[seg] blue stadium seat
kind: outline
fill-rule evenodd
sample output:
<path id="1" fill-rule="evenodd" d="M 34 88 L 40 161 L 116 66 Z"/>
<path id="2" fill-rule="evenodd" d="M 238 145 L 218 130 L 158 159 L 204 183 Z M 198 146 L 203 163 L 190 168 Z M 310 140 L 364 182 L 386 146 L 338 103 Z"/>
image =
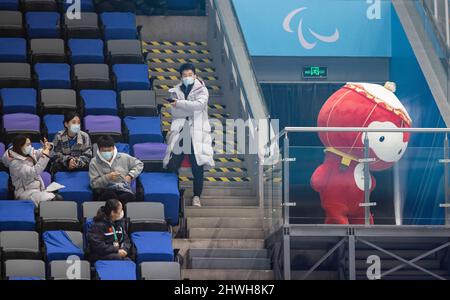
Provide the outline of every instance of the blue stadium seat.
<path id="1" fill-rule="evenodd" d="M 2 99 L 3 107 L 3 114 L 20 113 L 25 113 L 36 114 L 37 100 L 37 93 L 35 89 L 31 88 L 5 88 L 0 90 L 0 98 Z"/>
<path id="2" fill-rule="evenodd" d="M 55 12 L 26 12 L 26 21 L 28 36 L 29 39 L 38 38 L 58 38 L 60 35 L 60 14 Z"/>
<path id="3" fill-rule="evenodd" d="M 146 64 L 114 64 L 113 67 L 113 72 L 116 77 L 116 86 L 118 91 L 127 90 L 150 90 L 150 85 L 148 67 Z"/>
<path id="4" fill-rule="evenodd" d="M 34 231 L 36 226 L 35 217 L 35 204 L 30 200 L 2 200 L 0 203 L 0 231 Z"/>
<path id="5" fill-rule="evenodd" d="M 81 12 L 94 12 L 95 9 L 94 6 L 93 0 L 80 0 L 81 8 Z M 66 10 L 73 4 L 68 3 L 67 1 L 63 1 L 64 7 L 64 11 L 68 11 Z"/>
<path id="6" fill-rule="evenodd" d="M 43 118 L 44 123 L 46 127 L 49 141 L 53 141 L 54 138 L 56 134 L 60 131 L 64 129 L 63 120 L 64 122 L 64 115 L 45 115 Z"/>
<path id="7" fill-rule="evenodd" d="M 164 214 L 166 219 L 170 220 L 170 224 L 174 226 L 178 225 L 179 219 L 180 194 L 178 184 L 178 176 L 173 173 L 160 173 L 154 172 L 151 173 L 143 172 L 138 178 L 143 188 L 144 197 L 144 201 L 153 202 L 161 202 L 164 206 Z"/>
<path id="8" fill-rule="evenodd" d="M 65 188 L 59 190 L 59 194 L 63 197 L 65 201 L 74 201 L 80 204 L 84 202 L 92 200 L 92 191 L 90 185 L 89 175 L 88 172 L 81 171 L 79 172 L 57 172 L 55 175 L 55 181 L 65 186 Z M 81 207 L 81 205 L 78 206 Z"/>
<path id="9" fill-rule="evenodd" d="M 0 38 L 0 62 L 27 62 L 27 49 L 26 40 L 22 38 Z"/>
<path id="10" fill-rule="evenodd" d="M 78 256 L 80 259 L 84 259 L 83 241 L 83 237 L 81 232 L 74 232 L 59 230 L 55 231 L 47 231 L 43 233 L 43 239 L 45 247 L 45 251 L 47 260 L 49 262 L 56 260 L 66 260 L 69 256 L 74 255 Z"/>
<path id="11" fill-rule="evenodd" d="M 97 272 L 98 276 L 100 280 L 137 280 L 136 271 L 136 264 L 132 261 L 127 261 L 121 260 L 123 261 L 107 260 L 100 260 L 95 263 L 95 268 Z"/>
<path id="12" fill-rule="evenodd" d="M 130 149 L 129 144 L 125 143 L 116 143 L 115 145 L 117 149 L 118 152 L 123 153 L 130 154 Z"/>
<path id="13" fill-rule="evenodd" d="M 118 111 L 117 106 L 117 93 L 112 90 L 81 90 L 80 95 L 83 101 L 84 105 L 84 115 L 117 115 Z"/>
<path id="14" fill-rule="evenodd" d="M 70 68 L 69 64 L 58 63 L 35 63 L 35 73 L 36 71 L 39 87 L 39 89 L 71 89 Z"/>
<path id="15" fill-rule="evenodd" d="M 136 248 L 137 253 L 136 262 L 138 264 L 147 261 L 174 261 L 174 254 L 172 244 L 172 238 L 170 232 L 135 232 L 131 234 L 131 238 Z"/>
<path id="16" fill-rule="evenodd" d="M 13 11 L 19 10 L 19 0 L 0 0 L 0 10 Z"/>
<path id="17" fill-rule="evenodd" d="M 8 187 L 9 177 L 8 173 L 4 172 L 0 172 L 0 201 L 8 198 Z"/>
<path id="18" fill-rule="evenodd" d="M 136 144 L 141 143 L 152 142 L 159 143 L 163 142 L 163 138 L 162 134 L 160 117 L 125 117 L 124 122 L 128 129 L 129 139 L 129 143 L 132 148 Z"/>
<path id="19" fill-rule="evenodd" d="M 104 36 L 105 40 L 116 39 L 137 39 L 138 35 L 136 27 L 136 17 L 133 13 L 125 12 L 106 12 L 101 14 L 101 20 L 104 27 Z"/>
<path id="20" fill-rule="evenodd" d="M 95 63 L 104 63 L 103 45 L 103 41 L 99 39 L 69 39 L 68 44 L 69 48 L 71 52 L 71 60 L 72 64 Z"/>
<path id="21" fill-rule="evenodd" d="M 198 0 L 166 0 L 166 9 L 171 10 L 192 10 L 197 8 L 199 3 Z"/>

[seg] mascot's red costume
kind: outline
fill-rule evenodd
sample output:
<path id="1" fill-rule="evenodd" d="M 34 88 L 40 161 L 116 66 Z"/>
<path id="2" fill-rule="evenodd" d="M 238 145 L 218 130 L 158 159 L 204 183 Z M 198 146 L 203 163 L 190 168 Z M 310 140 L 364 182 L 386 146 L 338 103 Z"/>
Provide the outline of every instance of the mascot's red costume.
<path id="1" fill-rule="evenodd" d="M 326 214 L 325 224 L 365 224 L 364 208 L 359 205 L 364 202 L 364 165 L 361 161 L 364 156 L 364 134 L 355 132 L 322 132 L 318 135 L 326 148 L 324 162 L 314 172 L 311 179 L 311 187 L 320 194 L 321 204 Z M 389 82 L 385 86 L 365 83 L 349 83 L 335 93 L 325 102 L 318 116 L 318 127 L 358 127 L 381 128 L 407 128 L 411 127 L 412 122 L 405 108 L 394 94 L 396 84 Z M 409 139 L 409 133 L 391 133 L 375 132 L 368 134 L 370 152 L 369 157 L 376 159 L 369 164 L 371 170 L 376 171 L 388 169 L 401 158 L 407 147 Z M 375 188 L 375 178 L 370 175 L 370 192 Z M 373 219 L 371 215 L 371 222 L 373 225 Z"/>

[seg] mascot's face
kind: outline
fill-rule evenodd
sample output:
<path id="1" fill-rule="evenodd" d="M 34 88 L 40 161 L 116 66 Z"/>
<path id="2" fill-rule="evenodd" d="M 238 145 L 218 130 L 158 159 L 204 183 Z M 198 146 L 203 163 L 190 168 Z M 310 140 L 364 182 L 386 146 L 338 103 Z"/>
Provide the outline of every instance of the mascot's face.
<path id="1" fill-rule="evenodd" d="M 398 128 L 411 128 L 411 120 L 405 108 L 394 94 L 389 90 L 381 85 L 362 83 L 349 83 L 331 96 L 323 106 L 319 114 L 318 121 L 318 127 L 364 127 L 381 129 Z M 409 139 L 409 133 L 372 132 L 367 134 L 370 150 L 370 157 L 377 160 L 370 164 L 371 170 L 383 170 L 390 167 L 404 155 Z M 365 134 L 354 132 L 337 132 L 329 133 L 323 132 L 318 135 L 325 147 L 333 147 L 357 158 L 364 158 L 364 142 Z"/>

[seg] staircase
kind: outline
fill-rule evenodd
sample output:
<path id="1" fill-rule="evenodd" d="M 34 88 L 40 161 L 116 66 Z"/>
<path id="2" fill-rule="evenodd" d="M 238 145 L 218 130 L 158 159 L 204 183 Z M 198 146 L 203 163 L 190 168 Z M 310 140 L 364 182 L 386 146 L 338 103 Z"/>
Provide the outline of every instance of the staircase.
<path id="1" fill-rule="evenodd" d="M 214 156 L 216 167 L 205 171 L 205 182 L 201 208 L 191 206 L 192 190 L 192 174 L 190 169 L 180 169 L 180 186 L 185 189 L 185 196 L 188 239 L 174 239 L 174 246 L 184 258 L 182 269 L 182 278 L 196 280 L 232 280 L 264 280 L 274 279 L 267 251 L 264 247 L 264 236 L 262 215 L 246 169 L 246 163 L 243 155 L 225 153 L 224 151 L 217 151 Z M 167 103 L 164 99 L 168 97 L 168 90 L 180 82 L 178 70 L 181 64 L 191 62 L 197 66 L 197 74 L 206 84 L 210 93 L 209 106 L 210 118 L 219 120 L 223 124 L 229 116 L 226 105 L 221 100 L 222 88 L 206 43 L 200 42 L 148 41 L 143 43 L 143 50 L 148 53 L 149 72 L 157 98 L 157 103 L 162 105 L 161 117 L 163 130 L 169 132 L 171 117 Z M 218 132 L 213 129 L 218 136 L 227 132 Z"/>

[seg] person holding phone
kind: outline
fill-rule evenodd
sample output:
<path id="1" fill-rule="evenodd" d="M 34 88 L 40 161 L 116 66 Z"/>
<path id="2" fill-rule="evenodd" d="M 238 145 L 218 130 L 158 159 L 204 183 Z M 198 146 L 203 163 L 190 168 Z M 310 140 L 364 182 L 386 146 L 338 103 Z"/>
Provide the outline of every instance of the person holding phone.
<path id="1" fill-rule="evenodd" d="M 187 63 L 180 67 L 181 82 L 169 91 L 171 95 L 169 103 L 171 107 L 172 121 L 170 131 L 168 138 L 168 147 L 163 162 L 164 167 L 177 174 L 185 155 L 188 155 L 191 165 L 194 179 L 192 205 L 198 207 L 202 206 L 200 198 L 203 190 L 204 172 L 204 166 L 214 167 L 211 129 L 208 117 L 208 102 L 209 94 L 205 83 L 196 76 L 196 69 L 193 64 Z"/>
<path id="2" fill-rule="evenodd" d="M 14 186 L 14 195 L 16 199 L 27 200 L 32 200 L 37 206 L 41 201 L 58 200 L 62 200 L 62 197 L 58 194 L 47 192 L 41 175 L 46 168 L 52 155 L 53 145 L 45 139 L 41 141 L 42 149 L 37 150 L 32 147 L 30 139 L 23 135 L 18 135 L 13 138 L 12 145 L 4 154 L 2 158 L 3 164 L 9 168 L 12 185 Z"/>
<path id="3" fill-rule="evenodd" d="M 98 148 L 96 155 L 91 161 L 89 167 L 90 185 L 99 194 L 99 198 L 103 198 L 102 194 L 114 192 L 116 198 L 117 198 L 125 205 L 126 203 L 136 201 L 135 194 L 131 187 L 132 180 L 137 178 L 142 171 L 144 166 L 141 161 L 125 153 L 119 153 L 116 148 L 112 136 L 100 136 L 97 142 Z"/>
<path id="4" fill-rule="evenodd" d="M 125 228 L 126 228 L 125 223 L 123 219 L 124 215 L 123 207 L 120 201 L 116 199 L 108 199 L 104 206 L 100 207 L 97 214 L 94 218 L 93 223 L 90 227 L 87 233 L 90 259 L 93 263 L 98 260 L 130 260 L 129 255 L 131 248 L 131 243 Z"/>

